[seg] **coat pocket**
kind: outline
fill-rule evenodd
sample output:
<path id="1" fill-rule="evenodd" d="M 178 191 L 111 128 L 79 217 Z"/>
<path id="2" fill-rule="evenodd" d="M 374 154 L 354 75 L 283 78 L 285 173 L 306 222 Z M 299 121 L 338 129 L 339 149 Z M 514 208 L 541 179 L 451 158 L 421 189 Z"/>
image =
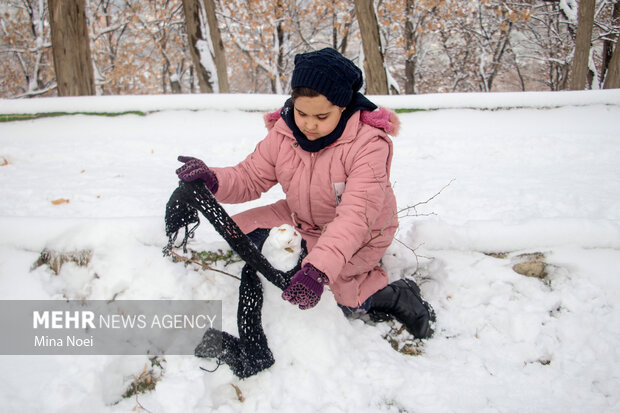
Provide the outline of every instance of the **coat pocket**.
<path id="1" fill-rule="evenodd" d="M 336 205 L 339 205 L 341 202 L 343 193 L 345 192 L 345 188 L 346 184 L 345 182 L 338 182 L 331 184 L 333 185 L 334 193 L 336 201 Z"/>

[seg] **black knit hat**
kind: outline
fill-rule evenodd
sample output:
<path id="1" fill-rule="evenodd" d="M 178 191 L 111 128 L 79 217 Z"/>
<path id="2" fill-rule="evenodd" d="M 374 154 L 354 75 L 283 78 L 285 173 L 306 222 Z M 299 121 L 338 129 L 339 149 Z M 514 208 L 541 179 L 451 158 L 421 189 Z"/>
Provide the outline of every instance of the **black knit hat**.
<path id="1" fill-rule="evenodd" d="M 326 48 L 317 51 L 296 55 L 294 61 L 295 65 L 291 82 L 291 88 L 302 87 L 308 87 L 322 94 L 334 105 L 345 107 L 351 102 L 353 95 L 359 91 L 363 83 L 362 72 L 354 63 L 332 48 Z"/>

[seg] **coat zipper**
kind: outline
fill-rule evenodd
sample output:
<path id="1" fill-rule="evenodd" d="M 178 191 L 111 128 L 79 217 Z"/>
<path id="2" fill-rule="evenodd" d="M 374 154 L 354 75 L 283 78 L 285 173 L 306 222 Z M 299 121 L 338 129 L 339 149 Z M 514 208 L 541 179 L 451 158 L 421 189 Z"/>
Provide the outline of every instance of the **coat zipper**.
<path id="1" fill-rule="evenodd" d="M 312 152 L 311 154 L 310 174 L 309 187 L 309 191 L 311 191 L 315 161 L 315 157 L 316 153 Z M 308 200 L 308 208 L 310 215 L 310 219 L 312 219 L 313 223 L 313 229 L 316 229 L 316 225 L 314 224 L 314 220 L 312 212 L 312 200 L 311 202 L 312 195 L 313 194 L 309 193 Z"/>

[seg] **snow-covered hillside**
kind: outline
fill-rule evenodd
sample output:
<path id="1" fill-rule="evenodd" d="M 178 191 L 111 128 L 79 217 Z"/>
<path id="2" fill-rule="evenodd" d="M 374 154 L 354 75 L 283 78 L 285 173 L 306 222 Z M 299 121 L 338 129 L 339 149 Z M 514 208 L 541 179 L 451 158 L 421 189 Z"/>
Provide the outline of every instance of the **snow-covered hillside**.
<path id="1" fill-rule="evenodd" d="M 0 356 L 0 402 L 3 411 L 122 412 L 145 408 L 152 412 L 354 411 L 359 412 L 547 412 L 618 411 L 620 407 L 620 185 L 620 94 L 616 91 L 574 93 L 380 97 L 374 100 L 389 107 L 435 109 L 401 114 L 401 135 L 394 138 L 393 183 L 400 208 L 421 204 L 402 219 L 397 239 L 382 262 L 393 279 L 413 274 L 438 315 L 434 337 L 415 344 L 417 356 L 396 352 L 383 337 L 391 330 L 388 324 L 371 325 L 345 319 L 328 292 L 313 310 L 301 311 L 282 300 L 276 287 L 265 285 L 264 325 L 276 362 L 271 369 L 245 380 L 236 379 L 225 365 L 210 374 L 199 368 L 215 369 L 215 362 L 188 356 L 166 356 L 155 390 L 129 398 L 120 397 L 133 378 L 152 365 L 146 356 Z M 153 113 L 112 117 L 78 115 L 0 123 L 0 299 L 223 299 L 223 329 L 236 334 L 235 318 L 238 281 L 220 274 L 174 263 L 160 253 L 166 242 L 163 218 L 166 201 L 176 186 L 177 154 L 196 156 L 215 167 L 239 163 L 266 133 L 260 111 L 276 109 L 285 97 L 228 96 L 196 97 L 157 96 L 0 101 L 0 113 L 123 111 L 134 110 Z M 88 266 L 65 263 L 57 276 L 47 265 L 30 270 L 44 248 L 60 251 L 92 250 Z M 196 250 L 228 249 L 204 219 L 189 247 Z M 516 273 L 512 267 L 527 260 L 544 263 L 545 279 L 531 278 Z M 256 202 L 226 206 L 231 214 L 279 199 L 283 193 L 277 187 Z M 239 274 L 241 262 L 218 268 Z M 11 340 L 10 331 L 3 331 L 3 340 Z"/>

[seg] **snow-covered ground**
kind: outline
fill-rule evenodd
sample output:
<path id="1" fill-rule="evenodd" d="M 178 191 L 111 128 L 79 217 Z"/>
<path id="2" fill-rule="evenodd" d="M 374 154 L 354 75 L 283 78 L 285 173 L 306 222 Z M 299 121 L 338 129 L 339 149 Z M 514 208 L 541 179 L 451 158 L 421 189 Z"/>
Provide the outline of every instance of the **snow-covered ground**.
<path id="1" fill-rule="evenodd" d="M 153 412 L 234 411 L 421 412 L 608 412 L 620 410 L 620 132 L 620 95 L 616 91 L 550 94 L 452 95 L 427 97 L 436 110 L 401 114 L 402 132 L 396 139 L 392 178 L 400 207 L 418 204 L 417 216 L 404 217 L 384 264 L 393 278 L 414 274 L 437 315 L 436 335 L 420 344 L 421 355 L 400 354 L 382 337 L 390 330 L 388 324 L 370 325 L 345 319 L 328 292 L 316 308 L 304 312 L 281 300 L 276 288 L 265 284 L 264 326 L 277 362 L 271 369 L 245 380 L 236 379 L 225 365 L 209 374 L 198 367 L 215 368 L 215 362 L 187 356 L 166 356 L 162 377 L 154 390 L 125 400 L 120 397 L 133 375 L 138 376 L 149 361 L 145 356 L 0 356 L 0 403 L 3 411 L 124 412 L 143 408 Z M 0 124 L 0 274 L 0 299 L 222 299 L 224 329 L 236 334 L 237 281 L 217 273 L 183 266 L 160 254 L 166 242 L 163 219 L 165 203 L 176 185 L 177 154 L 197 156 L 214 167 L 235 164 L 249 154 L 265 133 L 260 112 L 247 112 L 254 96 L 187 97 L 189 110 L 183 110 L 182 98 L 168 96 L 0 101 L 0 114 L 44 111 L 158 111 L 145 116 L 129 115 L 110 117 L 77 115 Z M 30 270 L 43 248 L 65 251 L 91 249 L 94 255 L 86 268 L 67 263 L 56 276 L 47 265 Z M 542 280 L 517 274 L 513 269 L 525 253 L 542 253 L 548 275 Z M 227 249 L 226 243 L 203 221 L 190 247 L 197 250 Z M 423 107 L 424 96 L 375 99 L 389 107 Z M 250 204 L 226 206 L 232 214 L 282 197 L 277 188 Z M 276 109 L 279 99 L 272 97 L 254 107 L 258 110 Z M 241 263 L 226 266 L 225 271 L 239 273 Z M 2 331 L 2 340 L 11 340 L 10 331 Z"/>

